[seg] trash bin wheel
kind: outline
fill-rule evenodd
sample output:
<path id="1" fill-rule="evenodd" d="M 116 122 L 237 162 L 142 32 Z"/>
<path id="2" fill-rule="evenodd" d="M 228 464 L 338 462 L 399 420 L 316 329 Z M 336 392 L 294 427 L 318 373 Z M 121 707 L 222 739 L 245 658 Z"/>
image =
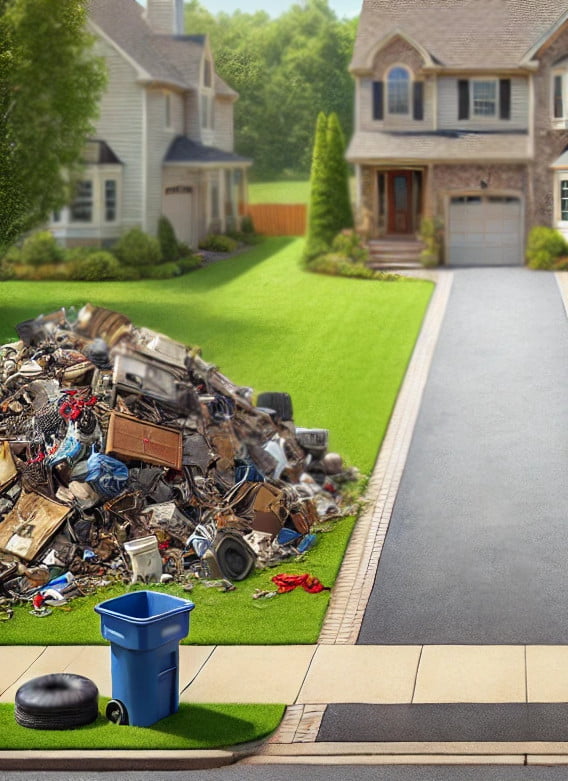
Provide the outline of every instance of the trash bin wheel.
<path id="1" fill-rule="evenodd" d="M 119 700 L 112 699 L 107 703 L 105 714 L 107 719 L 113 723 L 120 725 L 129 725 L 128 713 L 124 704 Z"/>
<path id="2" fill-rule="evenodd" d="M 15 718 L 17 723 L 27 728 L 58 730 L 70 729 L 92 723 L 98 717 L 98 690 L 94 682 L 83 676 L 66 673 L 57 673 L 37 677 L 23 684 L 15 694 Z"/>
<path id="3" fill-rule="evenodd" d="M 288 393 L 282 392 L 263 392 L 258 395 L 256 405 L 260 407 L 268 408 L 274 410 L 282 421 L 288 421 L 293 420 L 293 409 L 291 397 Z"/>

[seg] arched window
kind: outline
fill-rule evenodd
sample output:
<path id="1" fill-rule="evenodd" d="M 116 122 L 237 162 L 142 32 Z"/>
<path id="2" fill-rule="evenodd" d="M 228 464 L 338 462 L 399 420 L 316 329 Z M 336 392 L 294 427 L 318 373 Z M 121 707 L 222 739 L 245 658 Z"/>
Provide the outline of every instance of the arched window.
<path id="1" fill-rule="evenodd" d="M 409 72 L 403 67 L 398 66 L 393 68 L 388 72 L 387 83 L 387 110 L 389 114 L 406 115 L 410 114 L 410 87 L 411 81 Z"/>

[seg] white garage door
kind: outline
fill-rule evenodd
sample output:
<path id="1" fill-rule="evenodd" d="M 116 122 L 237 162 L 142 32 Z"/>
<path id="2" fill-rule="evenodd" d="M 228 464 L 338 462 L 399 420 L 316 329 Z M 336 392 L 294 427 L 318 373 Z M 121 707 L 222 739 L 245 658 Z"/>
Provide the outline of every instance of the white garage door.
<path id="1" fill-rule="evenodd" d="M 523 261 L 522 242 L 522 212 L 520 199 L 511 197 L 485 196 L 461 196 L 452 198 L 450 204 L 448 245 L 449 249 L 449 264 L 455 266 L 465 265 L 469 266 L 522 265 Z"/>

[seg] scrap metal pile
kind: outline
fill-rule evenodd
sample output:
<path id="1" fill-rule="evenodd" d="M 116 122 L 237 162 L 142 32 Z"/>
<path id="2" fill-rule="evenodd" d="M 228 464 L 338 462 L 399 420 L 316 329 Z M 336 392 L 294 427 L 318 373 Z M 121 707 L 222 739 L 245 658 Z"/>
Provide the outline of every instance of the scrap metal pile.
<path id="1" fill-rule="evenodd" d="M 327 452 L 327 430 L 295 428 L 288 394 L 261 394 L 253 406 L 251 388 L 237 386 L 193 350 L 149 329 L 136 327 L 122 314 L 88 304 L 74 316 L 63 309 L 16 325 L 19 341 L 0 346 L 0 597 L 38 595 L 58 602 L 77 593 L 81 579 L 183 580 L 189 570 L 226 584 L 244 579 L 255 566 L 266 566 L 309 548 L 314 542 L 313 524 L 342 514 L 339 486 L 354 475 L 343 468 L 340 456 Z"/>

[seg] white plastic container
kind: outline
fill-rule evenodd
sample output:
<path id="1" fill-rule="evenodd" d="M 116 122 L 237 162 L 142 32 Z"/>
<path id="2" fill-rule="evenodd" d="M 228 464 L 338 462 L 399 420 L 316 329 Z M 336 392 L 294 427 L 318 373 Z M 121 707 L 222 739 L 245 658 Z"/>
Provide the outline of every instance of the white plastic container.
<path id="1" fill-rule="evenodd" d="M 129 541 L 124 543 L 124 548 L 130 558 L 133 572 L 132 576 L 131 583 L 135 583 L 140 580 L 145 583 L 154 581 L 159 583 L 162 573 L 162 559 L 159 550 L 157 537 L 153 535 Z"/>

